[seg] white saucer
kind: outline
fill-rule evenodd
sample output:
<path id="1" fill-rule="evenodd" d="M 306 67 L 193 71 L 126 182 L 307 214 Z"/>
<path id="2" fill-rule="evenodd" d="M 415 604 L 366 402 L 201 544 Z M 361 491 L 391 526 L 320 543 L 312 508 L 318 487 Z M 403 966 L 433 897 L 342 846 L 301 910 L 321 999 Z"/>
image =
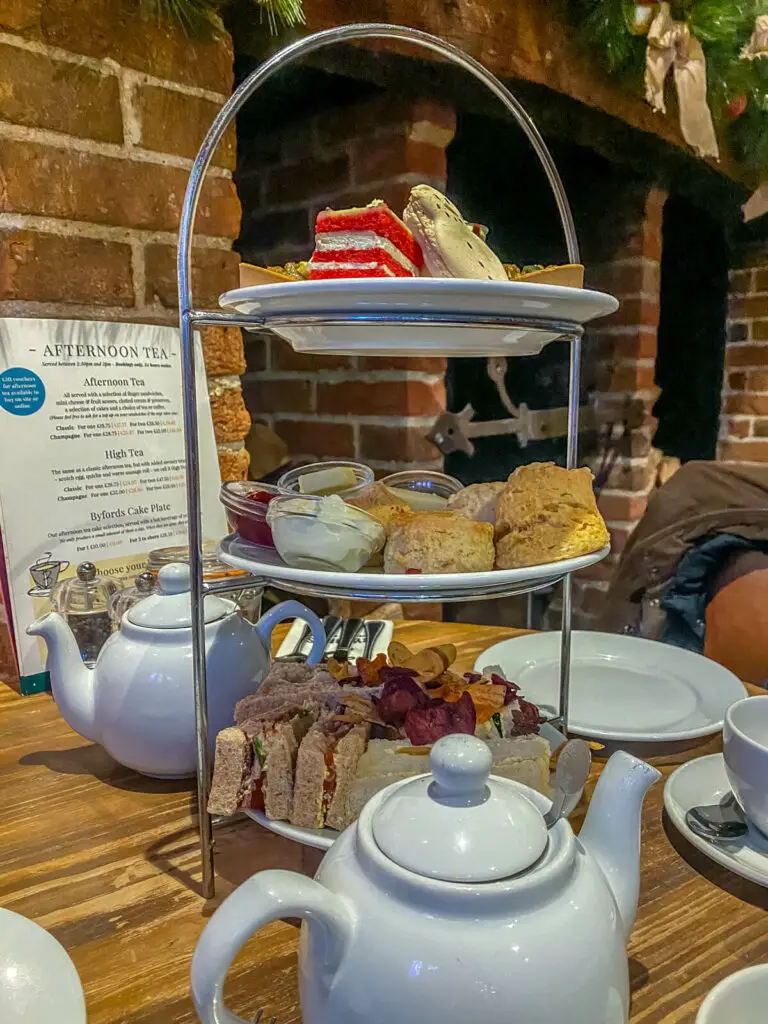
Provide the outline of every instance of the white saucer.
<path id="1" fill-rule="evenodd" d="M 569 729 L 573 733 L 599 740 L 638 743 L 658 743 L 686 741 L 721 731 L 726 708 L 745 696 L 745 689 L 736 676 L 712 660 L 683 649 L 637 637 L 588 631 L 573 631 L 572 638 Z M 523 696 L 547 712 L 556 713 L 559 693 L 561 635 L 559 631 L 520 636 L 494 645 L 477 657 L 475 671 L 494 665 L 500 665 L 506 678 L 520 685 Z"/>
<path id="2" fill-rule="evenodd" d="M 676 827 L 691 844 L 713 861 L 741 876 L 762 886 L 768 887 L 768 839 L 751 826 L 747 835 L 742 839 L 725 844 L 710 842 L 698 836 L 689 829 L 685 821 L 685 814 L 692 806 L 716 804 L 731 791 L 726 774 L 722 753 L 696 758 L 680 767 L 667 779 L 664 790 L 664 802 L 668 815 Z"/>
<path id="3" fill-rule="evenodd" d="M 589 290 L 538 283 L 422 278 L 365 279 L 289 282 L 240 288 L 227 292 L 218 299 L 222 308 L 260 317 L 299 352 L 421 356 L 529 355 L 538 353 L 544 345 L 562 335 L 569 328 L 616 311 L 619 302 L 612 296 Z M 396 316 L 408 318 L 408 322 L 396 323 Z"/>

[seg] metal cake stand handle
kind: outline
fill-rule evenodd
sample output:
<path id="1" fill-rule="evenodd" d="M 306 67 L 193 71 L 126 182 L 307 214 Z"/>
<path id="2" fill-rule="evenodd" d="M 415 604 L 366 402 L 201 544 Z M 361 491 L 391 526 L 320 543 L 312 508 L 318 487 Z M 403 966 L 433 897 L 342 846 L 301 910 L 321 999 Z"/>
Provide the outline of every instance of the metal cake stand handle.
<path id="1" fill-rule="evenodd" d="M 190 560 L 193 660 L 198 771 L 198 805 L 202 862 L 202 892 L 205 898 L 214 896 L 214 872 L 212 823 L 206 809 L 210 780 L 203 601 L 207 589 L 202 577 L 202 544 L 194 340 L 195 320 L 191 276 L 193 225 L 205 175 L 225 132 L 247 100 L 278 71 L 312 53 L 333 44 L 369 39 L 388 39 L 411 44 L 434 53 L 468 72 L 496 96 L 526 135 L 540 161 L 554 195 L 565 236 L 568 263 L 580 263 L 579 250 L 571 210 L 555 163 L 533 120 L 505 85 L 469 54 L 435 36 L 403 26 L 370 23 L 350 25 L 322 31 L 291 44 L 261 64 L 239 86 L 217 115 L 201 146 L 190 173 L 181 216 L 177 265 L 182 359 L 189 547 Z M 565 335 L 571 340 L 567 464 L 570 469 L 576 466 L 577 454 L 581 331 Z M 559 721 L 567 725 L 571 616 L 571 575 L 564 580 Z"/>

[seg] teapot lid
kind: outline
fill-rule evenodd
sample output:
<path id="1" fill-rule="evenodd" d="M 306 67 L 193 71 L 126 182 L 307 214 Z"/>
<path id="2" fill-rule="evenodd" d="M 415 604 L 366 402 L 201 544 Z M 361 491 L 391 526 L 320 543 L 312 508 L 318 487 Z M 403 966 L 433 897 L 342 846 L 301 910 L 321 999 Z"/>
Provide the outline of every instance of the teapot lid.
<path id="1" fill-rule="evenodd" d="M 188 564 L 178 563 L 171 563 L 159 569 L 157 576 L 159 590 L 144 598 L 127 611 L 125 618 L 132 624 L 150 628 L 189 628 L 191 624 L 190 572 Z M 206 624 L 220 620 L 232 612 L 233 607 L 232 603 L 213 595 L 204 598 L 204 620 Z"/>
<path id="2" fill-rule="evenodd" d="M 523 872 L 539 859 L 547 846 L 548 834 L 542 814 L 514 783 L 489 778 L 492 764 L 491 750 L 483 741 L 471 735 L 458 734 L 444 737 L 432 746 L 430 757 L 432 773 L 398 786 L 385 796 L 373 816 L 372 826 L 375 842 L 386 856 L 401 867 L 423 876 L 450 882 L 476 883 L 498 881 Z"/>

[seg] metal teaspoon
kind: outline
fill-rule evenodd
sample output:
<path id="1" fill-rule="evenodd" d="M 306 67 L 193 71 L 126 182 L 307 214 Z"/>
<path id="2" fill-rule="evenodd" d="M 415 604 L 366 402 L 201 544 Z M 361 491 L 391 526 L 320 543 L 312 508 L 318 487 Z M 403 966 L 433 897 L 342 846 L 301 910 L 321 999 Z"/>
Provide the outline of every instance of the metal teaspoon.
<path id="1" fill-rule="evenodd" d="M 580 794 L 588 778 L 591 767 L 591 750 L 585 740 L 573 739 L 567 742 L 558 756 L 555 772 L 555 793 L 551 807 L 544 816 L 545 823 L 548 829 L 552 828 L 563 815 L 565 809 L 572 798 Z"/>
<path id="2" fill-rule="evenodd" d="M 686 812 L 685 820 L 691 831 L 702 838 L 717 842 L 727 842 L 744 836 L 749 831 L 746 819 L 733 794 L 729 792 L 718 804 L 694 806 Z"/>

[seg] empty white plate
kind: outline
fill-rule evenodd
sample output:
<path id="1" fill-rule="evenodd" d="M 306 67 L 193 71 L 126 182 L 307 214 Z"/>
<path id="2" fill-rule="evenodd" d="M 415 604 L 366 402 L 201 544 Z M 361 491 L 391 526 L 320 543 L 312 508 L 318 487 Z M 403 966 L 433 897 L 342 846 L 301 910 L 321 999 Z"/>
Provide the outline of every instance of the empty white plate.
<path id="1" fill-rule="evenodd" d="M 630 636 L 587 631 L 573 631 L 572 640 L 569 730 L 599 740 L 633 742 L 662 742 L 683 741 L 715 733 L 722 728 L 725 712 L 729 705 L 745 696 L 745 689 L 736 676 L 709 658 L 666 644 Z M 521 686 L 523 696 L 537 704 L 545 713 L 557 711 L 560 673 L 560 631 L 534 634 L 503 641 L 481 654 L 475 664 L 475 672 L 499 664 L 507 678 Z"/>
<path id="2" fill-rule="evenodd" d="M 713 861 L 741 876 L 760 885 L 768 887 L 768 839 L 750 825 L 748 834 L 744 838 L 725 843 L 714 843 L 700 837 L 689 829 L 685 820 L 686 812 L 695 806 L 716 804 L 731 792 L 726 773 L 722 754 L 714 754 L 695 759 L 682 765 L 667 780 L 664 791 L 664 801 L 667 812 L 674 825 L 691 844 Z"/>
<path id="3" fill-rule="evenodd" d="M 224 309 L 264 318 L 264 323 L 292 344 L 297 351 L 319 353 L 355 353 L 371 355 L 442 356 L 535 355 L 544 345 L 562 335 L 569 325 L 582 324 L 615 311 L 619 302 L 612 296 L 589 290 L 537 283 L 421 278 L 362 279 L 289 282 L 240 288 L 223 294 L 218 301 Z M 392 316 L 408 317 L 408 323 L 392 322 Z"/>

